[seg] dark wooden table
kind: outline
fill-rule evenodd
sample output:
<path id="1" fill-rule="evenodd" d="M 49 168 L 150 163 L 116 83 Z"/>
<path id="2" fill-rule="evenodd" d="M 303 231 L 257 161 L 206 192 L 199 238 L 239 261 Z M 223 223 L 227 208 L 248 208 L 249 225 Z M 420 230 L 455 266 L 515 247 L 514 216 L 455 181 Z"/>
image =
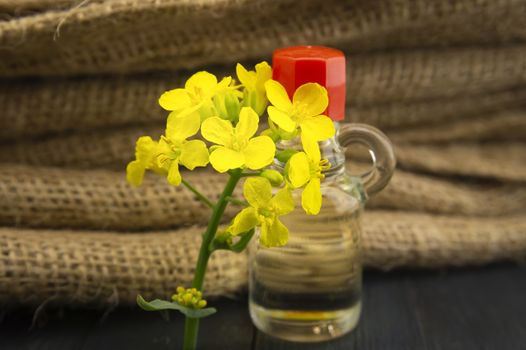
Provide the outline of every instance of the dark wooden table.
<path id="1" fill-rule="evenodd" d="M 219 313 L 202 322 L 200 334 L 200 349 L 392 349 L 449 349 L 475 350 L 493 349 L 504 350 L 526 349 L 526 268 L 506 263 L 483 268 L 467 269 L 452 269 L 445 271 L 407 271 L 386 273 L 367 271 L 364 278 L 365 293 L 363 314 L 358 328 L 349 335 L 330 342 L 314 344 L 294 344 L 275 339 L 254 330 L 247 312 L 246 297 L 235 300 L 220 299 L 213 302 L 219 309 Z M 180 349 L 182 329 L 182 318 L 173 313 L 169 322 L 159 313 L 147 313 L 134 308 L 119 308 L 105 315 L 102 311 L 76 310 L 48 311 L 31 330 L 32 313 L 27 310 L 4 312 L 0 328 L 0 349 L 54 349 Z"/>

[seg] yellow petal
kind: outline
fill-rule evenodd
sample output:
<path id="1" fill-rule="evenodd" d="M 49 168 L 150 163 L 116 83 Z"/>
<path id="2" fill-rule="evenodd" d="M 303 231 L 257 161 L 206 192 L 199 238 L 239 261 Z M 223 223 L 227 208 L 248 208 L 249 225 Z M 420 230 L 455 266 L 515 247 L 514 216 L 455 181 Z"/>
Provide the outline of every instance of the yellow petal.
<path id="1" fill-rule="evenodd" d="M 270 183 L 267 179 L 260 177 L 250 177 L 246 179 L 244 184 L 243 191 L 244 196 L 251 206 L 258 208 L 263 207 L 267 207 L 272 197 L 272 188 Z"/>
<path id="2" fill-rule="evenodd" d="M 272 105 L 283 111 L 288 111 L 292 108 L 292 104 L 286 91 L 284 87 L 278 82 L 274 80 L 268 80 L 265 84 L 266 93 L 268 98 Z"/>
<path id="3" fill-rule="evenodd" d="M 279 220 L 275 218 L 269 226 L 267 222 L 261 226 L 260 240 L 260 244 L 266 247 L 280 247 L 285 245 L 288 241 L 289 231 L 285 225 Z"/>
<path id="4" fill-rule="evenodd" d="M 248 107 L 243 107 L 240 112 L 239 117 L 239 121 L 235 128 L 235 133 L 237 137 L 244 139 L 248 139 L 252 137 L 257 131 L 259 122 L 259 118 L 256 112 L 252 108 Z"/>
<path id="5" fill-rule="evenodd" d="M 288 177 L 290 181 L 294 188 L 302 187 L 304 185 L 309 181 L 310 177 L 310 169 L 309 160 L 305 152 L 298 152 L 292 156 L 289 160 L 288 171 Z"/>
<path id="6" fill-rule="evenodd" d="M 259 136 L 251 139 L 248 143 L 247 147 L 242 151 L 245 156 L 245 163 L 248 168 L 254 170 L 260 169 L 272 163 L 274 158 L 275 152 L 275 145 L 271 138 L 267 136 Z"/>
<path id="7" fill-rule="evenodd" d="M 270 120 L 277 125 L 282 129 L 287 132 L 292 132 L 296 129 L 297 125 L 290 117 L 288 114 L 277 108 L 273 106 L 269 106 L 267 110 L 269 115 Z"/>
<path id="8" fill-rule="evenodd" d="M 254 87 L 256 76 L 255 72 L 250 72 L 245 69 L 239 62 L 236 66 L 236 74 L 238 78 L 238 80 L 246 87 L 244 88 L 249 88 L 249 89 Z"/>
<path id="9" fill-rule="evenodd" d="M 142 183 L 145 172 L 145 168 L 143 164 L 137 160 L 134 160 L 127 165 L 126 171 L 127 181 L 131 184 L 135 186 L 139 186 Z"/>
<path id="10" fill-rule="evenodd" d="M 219 147 L 210 154 L 210 162 L 216 171 L 223 173 L 231 169 L 239 168 L 244 165 L 245 159 L 242 153 L 229 149 L 225 147 Z"/>
<path id="11" fill-rule="evenodd" d="M 306 118 L 302 120 L 300 124 L 301 132 L 305 134 L 316 141 L 322 141 L 330 138 L 335 135 L 335 129 L 334 124 L 330 118 L 326 116 L 322 115 L 318 115 L 318 116 Z"/>
<path id="12" fill-rule="evenodd" d="M 176 112 L 173 112 L 169 114 L 167 121 L 166 133 L 166 137 L 174 141 L 181 141 L 196 134 L 198 132 L 200 125 L 200 118 L 198 113 L 196 112 L 181 115 Z"/>
<path id="13" fill-rule="evenodd" d="M 148 164 L 153 157 L 157 146 L 157 142 L 153 141 L 151 137 L 147 136 L 143 136 L 138 138 L 136 144 L 136 148 L 135 152 L 136 160 L 142 163 L 147 168 Z"/>
<path id="14" fill-rule="evenodd" d="M 192 93 L 198 93 L 202 96 L 210 95 L 214 93 L 217 87 L 217 80 L 216 76 L 208 72 L 204 71 L 201 71 L 194 74 L 187 80 L 184 88 Z"/>
<path id="15" fill-rule="evenodd" d="M 156 158 L 154 159 L 152 163 L 159 169 L 163 169 L 164 172 L 168 173 L 171 164 L 171 160 L 170 156 L 172 152 L 171 147 L 164 138 L 161 138 L 158 145 Z"/>
<path id="16" fill-rule="evenodd" d="M 202 124 L 201 128 L 201 132 L 204 138 L 209 141 L 221 145 L 226 145 L 230 143 L 233 137 L 234 130 L 230 121 L 225 120 L 218 117 L 212 117 L 205 120 Z"/>
<path id="17" fill-rule="evenodd" d="M 251 100 L 249 105 L 254 109 L 259 116 L 263 115 L 267 109 L 268 103 L 265 92 L 260 92 L 254 91 L 253 93 L 253 97 Z"/>
<path id="18" fill-rule="evenodd" d="M 200 115 L 201 122 L 213 116 L 218 116 L 218 112 L 214 105 L 213 101 L 209 98 L 204 100 L 199 104 L 198 114 Z"/>
<path id="19" fill-rule="evenodd" d="M 180 163 L 190 170 L 192 170 L 196 167 L 203 167 L 207 165 L 209 161 L 209 155 L 208 150 L 206 145 L 203 141 L 199 140 L 191 140 L 183 144 L 181 148 Z"/>
<path id="20" fill-rule="evenodd" d="M 220 82 L 217 84 L 216 91 L 219 92 L 223 92 L 230 86 L 232 82 L 232 78 L 229 76 L 222 78 Z"/>
<path id="21" fill-rule="evenodd" d="M 300 86 L 295 92 L 293 98 L 293 104 L 295 108 L 301 106 L 301 110 L 304 117 L 308 117 L 315 116 L 322 114 L 326 109 L 328 105 L 328 97 L 327 90 L 319 84 L 315 83 L 308 83 Z"/>
<path id="22" fill-rule="evenodd" d="M 305 211 L 309 215 L 317 215 L 320 210 L 322 202 L 322 198 L 320 186 L 320 178 L 312 178 L 307 185 L 304 190 L 302 194 L 302 206 Z"/>
<path id="23" fill-rule="evenodd" d="M 257 213 L 256 209 L 252 207 L 249 207 L 244 209 L 239 213 L 236 216 L 233 221 L 232 229 L 232 233 L 235 235 L 241 234 L 254 228 L 258 223 Z"/>
<path id="24" fill-rule="evenodd" d="M 289 189 L 285 187 L 279 190 L 275 196 L 271 199 L 271 205 L 275 208 L 277 216 L 285 215 L 293 211 L 295 206 L 294 200 L 291 193 Z"/>
<path id="25" fill-rule="evenodd" d="M 309 159 L 313 162 L 317 164 L 320 162 L 321 158 L 320 150 L 318 142 L 304 137 L 302 139 L 302 144 L 303 148 Z"/>
<path id="26" fill-rule="evenodd" d="M 160 106 L 164 109 L 170 111 L 176 111 L 181 110 L 187 108 L 191 106 L 191 100 L 186 90 L 179 88 L 172 90 L 166 92 L 161 95 L 158 101 Z"/>
<path id="27" fill-rule="evenodd" d="M 179 167 L 177 161 L 172 161 L 169 170 L 168 174 L 167 179 L 169 183 L 176 186 L 180 185 L 181 181 L 181 176 L 179 171 Z"/>
<path id="28" fill-rule="evenodd" d="M 270 65 L 265 61 L 264 61 L 255 65 L 256 77 L 256 89 L 264 91 L 265 89 L 264 84 L 269 80 L 272 78 L 272 69 Z"/>

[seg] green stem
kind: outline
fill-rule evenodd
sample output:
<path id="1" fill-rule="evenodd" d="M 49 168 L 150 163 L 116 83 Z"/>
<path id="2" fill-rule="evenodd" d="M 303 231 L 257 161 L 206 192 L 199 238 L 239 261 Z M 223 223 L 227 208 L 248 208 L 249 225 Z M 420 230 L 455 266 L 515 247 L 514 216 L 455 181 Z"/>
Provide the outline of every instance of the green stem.
<path id="1" fill-rule="evenodd" d="M 227 200 L 231 203 L 235 205 L 243 206 L 247 206 L 249 204 L 246 201 L 231 197 L 228 197 Z"/>
<path id="2" fill-rule="evenodd" d="M 185 330 L 183 344 L 183 349 L 186 350 L 192 350 L 196 349 L 198 329 L 199 323 L 199 319 L 186 317 L 185 320 Z"/>
<path id="3" fill-rule="evenodd" d="M 228 199 L 232 194 L 237 184 L 241 177 L 242 169 L 237 169 L 230 172 L 230 177 L 217 203 L 213 208 L 213 212 L 206 231 L 204 233 L 195 270 L 194 278 L 192 283 L 192 287 L 202 291 L 202 288 L 208 262 L 211 252 L 209 247 L 215 235 L 221 219 L 228 203 Z M 192 319 L 186 318 L 185 324 L 184 343 L 184 350 L 195 350 L 197 342 L 198 319 Z"/>
<path id="4" fill-rule="evenodd" d="M 214 205 L 207 197 L 202 194 L 194 187 L 188 182 L 186 180 L 182 179 L 182 184 L 186 187 L 193 193 L 205 204 L 209 207 L 213 209 Z"/>
<path id="5" fill-rule="evenodd" d="M 256 171 L 258 172 L 252 172 L 244 173 L 246 172 L 241 173 L 241 177 L 247 177 L 256 176 L 260 176 L 262 172 L 260 171 Z"/>

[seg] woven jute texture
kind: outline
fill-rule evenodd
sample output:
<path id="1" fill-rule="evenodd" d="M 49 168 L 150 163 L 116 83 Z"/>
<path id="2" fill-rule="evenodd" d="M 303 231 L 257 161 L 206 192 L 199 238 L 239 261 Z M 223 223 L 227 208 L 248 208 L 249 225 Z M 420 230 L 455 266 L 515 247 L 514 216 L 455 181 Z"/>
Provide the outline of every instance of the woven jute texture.
<path id="1" fill-rule="evenodd" d="M 526 172 L 526 144 L 522 142 L 491 142 L 487 143 L 459 143 L 440 145 L 420 145 L 416 146 L 408 144 L 396 146 L 396 152 L 399 168 L 417 171 L 424 171 L 429 173 L 449 175 L 476 176 L 497 179 L 504 181 L 524 181 Z"/>
<path id="2" fill-rule="evenodd" d="M 524 110 L 519 110 L 511 109 L 467 120 L 453 120 L 442 123 L 436 123 L 405 128 L 401 128 L 395 133 L 390 133 L 392 141 L 396 143 L 411 143 L 415 144 L 438 143 L 446 144 L 453 142 L 478 141 L 501 140 L 524 140 L 526 132 L 526 118 Z"/>
<path id="3" fill-rule="evenodd" d="M 503 127 L 504 135 L 495 133 L 499 130 L 493 127 L 492 118 L 474 118 L 463 121 L 469 132 L 476 130 L 490 130 L 481 134 L 482 139 L 459 143 L 420 144 L 416 145 L 408 142 L 402 142 L 404 137 L 397 137 L 397 130 L 388 133 L 391 138 L 397 138 L 402 141 L 395 145 L 399 168 L 445 175 L 460 175 L 495 179 L 503 181 L 523 181 L 526 173 L 526 155 L 524 142 L 505 140 L 510 136 L 505 134 L 508 126 Z M 122 171 L 129 160 L 133 158 L 135 141 L 139 136 L 148 135 L 157 138 L 162 132 L 164 124 L 157 124 L 97 130 L 91 132 L 57 135 L 38 140 L 20 139 L 0 146 L 0 162 L 5 163 L 61 167 L 83 169 L 104 168 Z M 438 126 L 431 130 L 431 137 L 436 132 L 436 138 L 443 136 L 459 137 L 451 131 L 456 128 L 449 128 L 450 133 L 443 133 Z M 496 117 L 499 126 L 505 120 L 500 113 Z M 518 138 L 526 139 L 526 127 Z M 526 113 L 518 121 L 526 121 Z M 483 142 L 484 137 L 494 141 Z M 517 125 L 513 125 L 512 129 L 518 131 Z M 402 135 L 406 134 L 405 130 L 401 130 Z M 469 134 L 471 138 L 477 134 Z M 498 141 L 499 136 L 504 136 Z"/>
<path id="4" fill-rule="evenodd" d="M 352 55 L 348 65 L 349 99 L 349 118 L 353 121 L 366 122 L 382 128 L 420 124 L 462 118 L 525 104 L 526 91 L 518 87 L 526 85 L 526 45 L 516 45 L 500 48 L 480 48 L 415 51 L 397 51 L 379 54 L 360 54 Z M 167 89 L 182 85 L 188 74 L 183 72 L 145 75 L 26 80 L 10 80 L 0 81 L 0 104 L 3 108 L 0 118 L 0 137 L 7 138 L 41 135 L 51 132 L 79 130 L 165 120 L 166 115 L 157 104 L 158 96 Z M 217 67 L 211 70 L 220 76 L 232 74 L 233 62 L 230 67 Z"/>
<path id="5" fill-rule="evenodd" d="M 210 213 L 202 203 L 183 187 L 169 186 L 165 179 L 152 176 L 140 188 L 134 188 L 125 182 L 124 172 L 97 170 L 88 171 L 3 164 L 0 168 L 0 224 L 55 228 L 66 227 L 129 230 L 164 228 L 208 222 Z M 431 177 L 398 171 L 387 188 L 379 195 L 371 199 L 368 207 L 424 211 L 446 214 L 492 216 L 521 213 L 526 206 L 526 186 L 512 183 L 485 185 L 446 181 Z M 216 199 L 225 184 L 225 176 L 210 172 L 194 172 L 186 174 L 186 178 L 206 195 Z M 236 208 L 232 207 L 228 213 L 232 214 Z"/>
<path id="6" fill-rule="evenodd" d="M 282 0 L 267 2 L 256 0 L 209 0 L 191 1 L 169 0 L 110 0 L 90 2 L 58 11 L 48 11 L 30 16 L 24 16 L 0 22 L 0 46 L 3 52 L 0 62 L 0 76 L 100 73 L 105 72 L 135 72 L 155 69 L 192 68 L 206 64 L 226 62 L 268 56 L 275 47 L 296 43 L 329 44 L 333 45 L 346 43 L 354 50 L 363 51 L 388 47 L 408 47 L 453 44 L 478 44 L 492 42 L 513 42 L 524 39 L 526 35 L 522 21 L 526 10 L 526 3 L 518 0 L 466 0 L 455 2 L 436 0 L 385 0 L 372 2 L 364 0 L 350 2 L 306 0 L 302 1 Z"/>
<path id="7" fill-rule="evenodd" d="M 190 283 L 193 275 L 193 264 L 189 263 L 197 256 L 200 241 L 199 234 L 204 228 L 192 227 L 173 231 L 149 232 L 140 234 L 65 230 L 56 231 L 4 228 L 0 228 L 0 301 L 35 305 L 45 302 L 88 304 L 111 306 L 120 303 L 134 303 L 138 292 L 147 298 L 170 297 L 177 285 Z M 526 246 L 526 221 L 525 217 L 475 218 L 467 219 L 463 217 L 433 216 L 424 214 L 371 211 L 365 214 L 363 240 L 365 265 L 384 268 L 408 265 L 419 267 L 436 267 L 456 265 L 479 264 L 502 259 L 523 259 Z M 205 289 L 207 295 L 229 295 L 246 286 L 247 274 L 246 255 L 219 252 L 213 255 L 208 269 Z"/>
<path id="8" fill-rule="evenodd" d="M 50 298 L 59 302 L 74 303 L 97 303 L 116 304 L 120 302 L 133 303 L 138 293 L 150 297 L 169 297 L 178 285 L 190 285 L 193 275 L 193 262 L 197 255 L 200 243 L 199 237 L 204 228 L 194 228 L 165 232 L 150 232 L 143 234 L 125 234 L 108 232 L 24 230 L 0 229 L 0 282 L 0 299 L 3 303 L 12 301 L 29 304 L 38 304 Z M 205 287 L 208 295 L 223 295 L 235 292 L 245 285 L 247 268 L 246 257 L 242 255 L 218 252 L 211 257 Z"/>
<path id="9" fill-rule="evenodd" d="M 40 11 L 55 9 L 66 9 L 81 3 L 81 1 L 77 0 L 8 0 L 0 0 L 0 16 L 3 15 L 7 18 L 11 18 L 8 16 L 16 16 L 33 14 Z"/>
<path id="10" fill-rule="evenodd" d="M 194 70 L 206 69 L 219 75 L 232 75 L 237 60 L 249 66 L 269 58 L 276 47 L 303 44 L 321 44 L 341 48 L 347 55 L 347 121 L 368 123 L 381 128 L 392 139 L 399 166 L 388 187 L 366 203 L 363 242 L 365 266 L 384 269 L 399 267 L 436 267 L 481 264 L 499 260 L 522 260 L 526 258 L 526 19 L 526 0 L 361 0 L 351 1 L 329 0 L 194 0 L 0 0 L 0 303 L 65 303 L 110 306 L 122 303 L 133 303 L 138 292 L 149 298 L 169 296 L 179 284 L 188 285 L 192 277 L 201 233 L 210 213 L 186 188 L 169 186 L 165 179 L 149 174 L 139 189 L 126 184 L 124 167 L 133 157 L 135 139 L 142 135 L 160 136 L 167 114 L 156 103 L 161 92 L 180 86 Z M 206 281 L 207 295 L 231 295 L 246 287 L 247 255 L 219 252 L 213 255 Z M 227 178 L 206 169 L 182 174 L 208 197 L 216 200 Z M 354 155 L 347 164 L 351 172 L 365 159 Z M 239 208 L 229 205 L 224 221 L 229 220 Z"/>

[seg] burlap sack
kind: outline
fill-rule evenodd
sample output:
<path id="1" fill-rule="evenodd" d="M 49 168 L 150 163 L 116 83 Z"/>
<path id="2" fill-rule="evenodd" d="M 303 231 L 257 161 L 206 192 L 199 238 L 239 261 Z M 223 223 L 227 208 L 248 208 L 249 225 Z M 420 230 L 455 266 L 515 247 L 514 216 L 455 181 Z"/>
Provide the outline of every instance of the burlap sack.
<path id="1" fill-rule="evenodd" d="M 12 18 L 9 16 L 18 16 L 34 14 L 34 13 L 49 10 L 64 9 L 71 8 L 83 2 L 80 0 L 0 0 L 0 18 Z"/>
<path id="2" fill-rule="evenodd" d="M 349 121 L 369 124 L 391 133 L 395 129 L 403 129 L 410 126 L 430 124 L 434 125 L 461 119 L 465 120 L 494 114 L 506 109 L 511 110 L 526 105 L 526 89 L 516 89 L 469 95 L 459 94 L 453 97 L 427 98 L 420 100 L 402 100 L 385 103 L 380 102 L 361 105 L 351 97 L 350 107 L 347 113 Z M 490 82 L 488 88 L 492 86 Z"/>
<path id="3" fill-rule="evenodd" d="M 396 146 L 396 155 L 398 168 L 409 170 L 426 172 L 436 174 L 459 175 L 467 177 L 484 177 L 496 179 L 503 181 L 526 181 L 526 144 L 519 142 L 494 142 L 492 143 L 470 143 L 435 145 L 417 145 L 405 144 Z"/>
<path id="4" fill-rule="evenodd" d="M 209 220 L 209 210 L 184 188 L 169 186 L 164 179 L 149 175 L 142 187 L 135 189 L 125 182 L 124 165 L 132 157 L 135 138 L 141 134 L 159 135 L 167 114 L 157 106 L 157 97 L 165 90 L 179 86 L 190 73 L 181 69 L 203 67 L 221 75 L 231 71 L 236 60 L 251 63 L 270 58 L 273 48 L 295 44 L 321 44 L 337 46 L 349 54 L 348 93 L 351 119 L 384 128 L 396 146 L 400 168 L 385 191 L 368 201 L 364 238 L 365 265 L 380 268 L 404 266 L 425 267 L 478 264 L 504 259 L 526 258 L 526 199 L 524 145 L 526 133 L 525 103 L 526 63 L 526 0 L 431 0 L 329 1 L 182 0 L 0 0 L 0 76 L 6 78 L 0 82 L 0 226 L 0 269 L 0 301 L 34 304 L 46 302 L 92 303 L 105 306 L 133 302 L 138 292 L 148 298 L 169 296 L 178 284 L 190 283 L 203 225 Z M 209 295 L 231 294 L 246 286 L 246 255 L 219 254 L 213 258 L 205 287 Z M 189 173 L 188 179 L 213 200 L 221 191 L 226 177 L 208 172 Z M 229 207 L 225 221 L 239 209 Z"/>
<path id="5" fill-rule="evenodd" d="M 0 303 L 9 303 L 38 304 L 44 301 L 55 301 L 62 304 L 133 304 L 138 292 L 149 298 L 171 296 L 177 286 L 191 284 L 196 257 L 199 249 L 201 228 L 188 228 L 179 231 L 163 232 L 150 232 L 146 234 L 128 234 L 64 230 L 60 231 L 30 230 L 11 228 L 0 228 Z M 227 295 L 240 290 L 246 283 L 246 255 L 231 254 L 219 251 L 212 256 L 207 273 L 205 287 L 208 295 Z"/>
<path id="6" fill-rule="evenodd" d="M 442 123 L 422 125 L 397 129 L 389 133 L 390 138 L 395 144 L 408 143 L 418 144 L 435 143 L 465 142 L 470 141 L 505 140 L 524 140 L 526 133 L 526 118 L 524 109 L 513 109 L 474 118 L 454 120 Z"/>
<path id="7" fill-rule="evenodd" d="M 348 74 L 349 90 L 347 94 L 351 109 L 348 115 L 352 120 L 366 122 L 382 128 L 434 122 L 494 111 L 500 108 L 524 105 L 525 90 L 507 90 L 526 84 L 526 46 L 513 46 L 501 48 L 480 48 L 383 53 L 350 55 Z M 8 139 L 71 130 L 88 130 L 94 128 L 165 120 L 166 114 L 156 103 L 162 92 L 182 85 L 188 74 L 184 72 L 125 77 L 119 76 L 67 79 L 0 81 L 0 105 L 4 107 L 0 117 L 0 137 Z M 211 69 L 220 76 L 230 74 L 234 63 L 230 67 Z"/>
<path id="8" fill-rule="evenodd" d="M 164 130 L 164 124 L 144 125 L 144 126 L 113 128 L 108 130 L 60 135 L 39 140 L 21 140 L 0 145 L 0 163 L 24 164 L 38 166 L 53 166 L 82 169 L 103 168 L 123 171 L 126 165 L 134 156 L 135 141 L 139 136 L 148 135 L 157 138 Z M 446 175 L 458 175 L 494 179 L 502 181 L 526 181 L 526 144 L 519 142 L 504 141 L 488 143 L 421 144 L 399 143 L 395 145 L 398 168 L 415 171 Z M 474 119 L 471 128 L 476 129 L 477 124 L 484 124 L 488 121 Z M 388 136 L 397 135 L 396 131 L 388 132 Z M 354 159 L 355 154 L 349 154 L 350 159 Z"/>
<path id="9" fill-rule="evenodd" d="M 138 292 L 147 298 L 169 297 L 179 284 L 188 285 L 192 279 L 194 264 L 198 250 L 202 228 L 195 227 L 172 231 L 141 234 L 61 230 L 57 231 L 6 228 L 0 228 L 0 303 L 22 303 L 32 305 L 48 302 L 60 304 L 96 304 L 102 306 L 110 306 L 118 304 L 134 304 Z M 433 216 L 423 214 L 378 212 L 372 211 L 365 214 L 363 241 L 365 265 L 385 269 L 402 266 L 421 267 L 432 267 L 479 264 L 502 259 L 523 259 L 526 255 L 526 221 L 525 217 L 476 218 Z M 247 269 L 246 254 L 216 252 L 212 257 L 207 273 L 205 290 L 208 296 L 232 294 L 246 287 Z"/>
<path id="10" fill-rule="evenodd" d="M 59 228 L 64 227 L 122 230 L 160 229 L 208 222 L 210 211 L 183 187 L 169 186 L 164 178 L 152 176 L 139 188 L 134 188 L 126 183 L 124 171 L 93 170 L 89 171 L 1 164 L 0 169 L 0 224 L 6 225 Z M 523 211 L 526 206 L 526 187 L 512 184 L 494 184 L 480 185 L 465 183 L 457 183 L 398 171 L 387 188 L 378 196 L 370 200 L 369 207 L 423 211 L 435 213 L 462 215 L 495 216 L 517 214 Z M 211 198 L 216 198 L 223 188 L 226 176 L 210 172 L 193 172 L 186 175 L 187 180 Z M 231 206 L 227 213 L 226 219 L 239 210 Z M 237 193 L 241 192 L 241 186 L 237 187 Z"/>
<path id="11" fill-rule="evenodd" d="M 301 1 L 283 0 L 268 2 L 210 0 L 206 1 L 152 0 L 114 0 L 98 2 L 86 1 L 81 5 L 58 11 L 51 11 L 0 22 L 0 47 L 4 48 L 0 62 L 0 76 L 55 75 L 113 72 L 127 72 L 148 71 L 156 69 L 193 68 L 203 65 L 269 56 L 275 47 L 301 43 L 334 45 L 344 43 L 353 50 L 364 51 L 381 48 L 408 47 L 453 44 L 467 44 L 523 41 L 526 35 L 523 24 L 526 4 L 519 0 L 465 0 L 453 3 L 438 0 L 356 1 L 351 2 L 308 0 Z"/>

